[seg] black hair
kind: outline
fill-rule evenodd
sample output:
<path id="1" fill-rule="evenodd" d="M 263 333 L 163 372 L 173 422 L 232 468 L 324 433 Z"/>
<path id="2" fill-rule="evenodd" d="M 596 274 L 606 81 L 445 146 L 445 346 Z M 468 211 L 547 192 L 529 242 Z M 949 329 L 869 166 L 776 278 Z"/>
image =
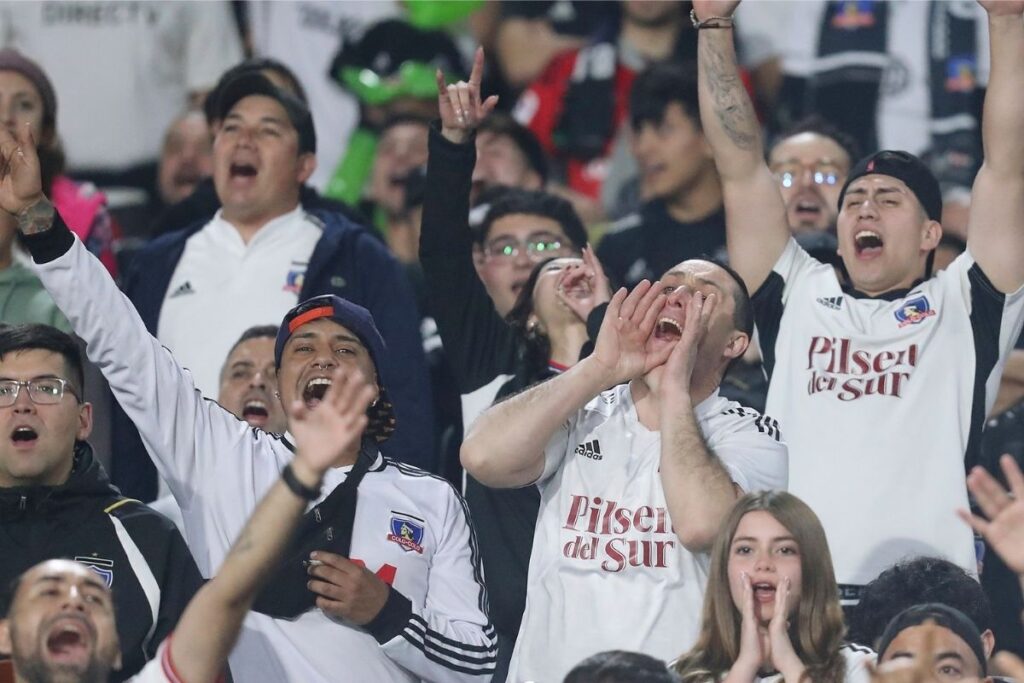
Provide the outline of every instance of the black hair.
<path id="1" fill-rule="evenodd" d="M 670 63 L 656 63 L 638 75 L 634 81 L 630 94 L 630 123 L 635 132 L 647 123 L 658 124 L 662 122 L 669 106 L 673 103 L 679 103 L 686 114 L 692 121 L 697 130 L 702 130 L 699 112 L 698 93 L 696 69 L 694 65 L 686 66 Z"/>
<path id="2" fill-rule="evenodd" d="M 566 676 L 563 683 L 675 683 L 680 679 L 670 672 L 664 662 L 643 653 L 614 650 L 599 653 L 584 660 L 575 666 Z"/>
<path id="3" fill-rule="evenodd" d="M 540 143 L 531 130 L 514 119 L 510 114 L 500 111 L 494 111 L 483 120 L 478 128 L 478 132 L 489 132 L 497 136 L 502 136 L 508 138 L 524 156 L 529 167 L 540 177 L 542 185 L 546 185 L 549 171 L 547 157 Z"/>
<path id="4" fill-rule="evenodd" d="M 940 603 L 954 608 L 965 614 L 981 632 L 993 627 L 992 611 L 987 597 L 981 585 L 962 568 L 947 560 L 934 557 L 923 557 L 899 563 L 887 569 L 864 587 L 862 595 L 849 620 L 848 640 L 873 649 L 891 619 L 909 607 L 923 603 Z"/>
<path id="5" fill-rule="evenodd" d="M 83 363 L 80 348 L 74 337 L 52 326 L 37 323 L 13 325 L 0 325 L 0 361 L 9 353 L 27 350 L 44 350 L 63 355 L 65 365 L 80 401 L 84 401 L 85 392 Z"/>
<path id="6" fill-rule="evenodd" d="M 848 166 L 852 167 L 861 157 L 861 152 L 859 144 L 855 138 L 819 115 L 813 114 L 798 121 L 782 131 L 774 138 L 768 150 L 768 156 L 778 144 L 787 139 L 803 133 L 810 133 L 822 136 L 831 140 L 841 147 L 848 157 Z"/>
<path id="7" fill-rule="evenodd" d="M 202 108 L 208 124 L 212 126 L 217 119 L 217 109 L 221 94 L 226 84 L 242 74 L 260 73 L 266 70 L 275 72 L 288 82 L 288 88 L 294 96 L 304 104 L 308 106 L 307 94 L 298 77 L 288 66 L 278 60 L 268 57 L 255 57 L 245 60 L 225 71 L 205 98 Z"/>
<path id="8" fill-rule="evenodd" d="M 9 613 L 13 605 L 15 595 L 21 583 L 23 572 L 12 578 L 0 591 L 0 620 L 9 618 Z"/>
<path id="9" fill-rule="evenodd" d="M 430 125 L 430 118 L 413 113 L 405 112 L 389 115 L 380 128 L 378 134 L 378 139 L 383 136 L 385 132 L 394 127 L 407 124 L 421 125 L 428 129 Z"/>
<path id="10" fill-rule="evenodd" d="M 269 338 L 275 341 L 279 330 L 278 326 L 272 325 L 258 325 L 247 328 L 233 344 L 228 353 L 228 357 L 243 343 L 253 339 L 262 338 Z"/>
<path id="11" fill-rule="evenodd" d="M 734 303 L 733 324 L 735 329 L 752 338 L 754 330 L 754 317 L 749 290 L 739 273 L 728 264 L 713 257 L 699 257 L 703 260 L 706 260 L 723 269 L 732 279 L 736 289 L 733 295 Z"/>
<path id="12" fill-rule="evenodd" d="M 953 249 L 960 253 L 966 252 L 967 246 L 966 242 L 958 236 L 948 233 L 944 233 L 942 236 L 938 245 L 940 247 L 948 247 Z"/>
<path id="13" fill-rule="evenodd" d="M 484 243 L 494 222 L 503 217 L 516 214 L 534 215 L 554 220 L 561 228 L 576 250 L 581 250 L 587 243 L 588 239 L 586 229 L 570 203 L 565 199 L 543 191 L 512 188 L 501 193 L 490 206 L 478 230 L 475 234 L 478 243 Z"/>
<path id="14" fill-rule="evenodd" d="M 551 351 L 548 337 L 529 324 L 529 319 L 534 310 L 534 289 L 544 267 L 559 257 L 552 257 L 543 260 L 535 265 L 520 291 L 513 306 L 504 319 L 523 342 L 519 350 L 520 358 L 527 377 L 536 378 L 548 364 Z"/>

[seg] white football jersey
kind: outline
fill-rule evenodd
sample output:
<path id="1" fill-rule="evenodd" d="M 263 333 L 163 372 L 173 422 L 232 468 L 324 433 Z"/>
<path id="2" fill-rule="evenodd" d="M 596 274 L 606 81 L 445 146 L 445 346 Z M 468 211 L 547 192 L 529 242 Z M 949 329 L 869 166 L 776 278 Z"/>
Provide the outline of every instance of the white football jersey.
<path id="1" fill-rule="evenodd" d="M 581 660 L 609 648 L 637 651 L 670 661 L 693 645 L 699 630 L 708 561 L 707 554 L 693 555 L 683 547 L 673 530 L 660 478 L 660 433 L 640 425 L 628 385 L 621 385 L 598 395 L 556 433 L 545 450 L 545 469 L 538 482 L 542 495 L 529 571 L 526 607 L 509 674 L 508 681 L 559 681 Z M 707 446 L 720 459 L 735 483 L 746 491 L 786 488 L 787 474 L 786 447 L 773 420 L 714 393 L 694 409 Z"/>
<path id="2" fill-rule="evenodd" d="M 1007 296 L 995 290 L 968 251 L 930 280 L 880 298 L 868 298 L 842 289 L 831 266 L 820 264 L 791 240 L 765 283 L 754 296 L 755 319 L 765 367 L 770 380 L 766 409 L 782 423 L 790 450 L 790 491 L 813 507 L 824 525 L 844 599 L 857 600 L 859 588 L 900 559 L 924 555 L 946 557 L 975 575 L 977 571 L 971 531 L 954 513 L 967 505 L 964 459 L 976 461 L 984 418 L 994 401 L 1004 360 L 1021 331 L 1024 289 Z"/>

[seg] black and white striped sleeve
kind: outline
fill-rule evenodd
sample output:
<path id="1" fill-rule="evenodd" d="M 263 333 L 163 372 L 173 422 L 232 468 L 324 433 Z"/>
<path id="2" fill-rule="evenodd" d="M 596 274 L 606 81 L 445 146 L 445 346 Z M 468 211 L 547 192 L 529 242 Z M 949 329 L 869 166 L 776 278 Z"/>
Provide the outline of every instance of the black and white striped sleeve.
<path id="1" fill-rule="evenodd" d="M 432 682 L 463 681 L 489 681 L 495 669 L 496 655 L 496 634 L 488 617 L 487 600 L 478 545 L 465 502 L 450 486 L 446 486 L 445 532 L 434 555 L 430 569 L 425 605 L 422 610 L 393 589 L 383 610 L 366 628 L 377 639 L 386 655 L 398 664 L 424 681 Z"/>

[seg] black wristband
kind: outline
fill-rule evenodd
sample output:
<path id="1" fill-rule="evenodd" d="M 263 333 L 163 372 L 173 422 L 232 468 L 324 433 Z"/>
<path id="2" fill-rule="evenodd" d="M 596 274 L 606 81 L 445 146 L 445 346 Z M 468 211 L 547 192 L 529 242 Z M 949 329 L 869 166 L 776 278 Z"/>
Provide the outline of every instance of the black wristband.
<path id="1" fill-rule="evenodd" d="M 312 501 L 317 499 L 320 495 L 320 487 L 314 488 L 306 486 L 297 479 L 290 463 L 282 471 L 282 479 L 291 492 L 304 499 Z"/>

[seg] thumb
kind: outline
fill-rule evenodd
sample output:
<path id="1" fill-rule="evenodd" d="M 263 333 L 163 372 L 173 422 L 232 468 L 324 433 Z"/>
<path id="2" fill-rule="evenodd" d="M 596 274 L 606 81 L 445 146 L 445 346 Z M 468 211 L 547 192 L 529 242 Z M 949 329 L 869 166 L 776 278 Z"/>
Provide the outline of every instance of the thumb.
<path id="1" fill-rule="evenodd" d="M 19 143 L 24 146 L 28 145 L 35 149 L 35 140 L 32 131 L 32 127 L 30 122 L 26 122 L 24 126 L 19 130 L 18 139 Z"/>

